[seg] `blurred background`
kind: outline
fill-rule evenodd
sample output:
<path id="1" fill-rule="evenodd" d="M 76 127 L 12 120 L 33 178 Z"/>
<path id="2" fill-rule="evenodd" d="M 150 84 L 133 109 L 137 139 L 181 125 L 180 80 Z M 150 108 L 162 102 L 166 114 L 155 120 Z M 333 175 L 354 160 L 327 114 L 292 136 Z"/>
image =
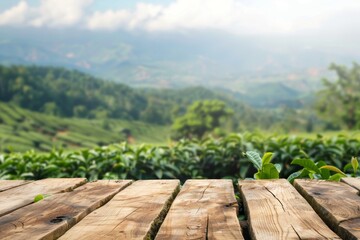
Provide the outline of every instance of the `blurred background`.
<path id="1" fill-rule="evenodd" d="M 341 134 L 356 136 L 360 125 L 360 66 L 355 62 L 360 62 L 360 2 L 356 0 L 290 0 L 152 0 L 130 1 L 90 0 L 0 0 L 0 152 L 25 151 L 32 149 L 45 152 L 54 148 L 71 149 L 88 148 L 126 141 L 132 144 L 147 143 L 161 145 L 184 138 L 203 138 L 210 135 L 219 138 L 233 132 L 257 132 L 263 135 L 294 135 L 315 138 L 320 134 L 326 136 Z"/>

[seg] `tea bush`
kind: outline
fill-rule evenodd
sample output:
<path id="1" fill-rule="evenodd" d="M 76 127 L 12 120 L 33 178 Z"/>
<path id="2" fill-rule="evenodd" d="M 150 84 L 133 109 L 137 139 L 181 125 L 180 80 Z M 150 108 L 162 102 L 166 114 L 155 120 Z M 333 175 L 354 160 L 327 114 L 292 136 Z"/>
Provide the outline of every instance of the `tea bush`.
<path id="1" fill-rule="evenodd" d="M 221 139 L 208 138 L 204 140 L 181 140 L 171 146 L 156 146 L 146 145 L 134 146 L 124 143 L 82 151 L 66 152 L 59 150 L 54 150 L 46 154 L 29 151 L 25 153 L 12 153 L 0 155 L 0 179 L 39 179 L 51 177 L 85 177 L 91 180 L 100 179 L 160 179 L 177 178 L 183 181 L 190 178 L 240 178 L 253 177 L 257 170 L 248 159 L 244 153 L 248 151 L 255 151 L 260 153 L 273 152 L 272 163 L 281 165 L 280 177 L 287 177 L 291 174 L 300 170 L 302 166 L 290 164 L 295 159 L 306 157 L 315 162 L 323 161 L 327 164 L 342 169 L 348 164 L 352 157 L 358 157 L 360 150 L 360 140 L 343 136 L 339 136 L 327 139 L 320 137 L 313 139 L 294 137 L 264 137 L 257 134 L 246 133 L 244 134 L 233 134 Z"/>

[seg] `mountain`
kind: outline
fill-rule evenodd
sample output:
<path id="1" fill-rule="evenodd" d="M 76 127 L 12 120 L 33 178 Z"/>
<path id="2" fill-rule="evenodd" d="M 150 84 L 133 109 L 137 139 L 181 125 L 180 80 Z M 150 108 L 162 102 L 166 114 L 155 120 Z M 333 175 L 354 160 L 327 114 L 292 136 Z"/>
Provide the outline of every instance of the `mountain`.
<path id="1" fill-rule="evenodd" d="M 261 83 L 256 86 L 249 87 L 250 94 L 244 95 L 237 98 L 252 105 L 258 107 L 275 107 L 279 106 L 284 105 L 297 108 L 302 106 L 301 100 L 302 96 L 301 91 L 292 88 L 287 86 L 281 82 L 269 83 Z"/>
<path id="2" fill-rule="evenodd" d="M 359 60 L 359 56 L 348 53 L 340 53 L 326 49 L 317 49 L 309 48 L 306 44 L 295 38 L 287 42 L 281 39 L 247 37 L 221 32 L 202 31 L 182 33 L 156 33 L 122 31 L 114 32 L 94 32 L 76 29 L 12 29 L 0 28 L 0 64 L 15 64 L 57 66 L 80 70 L 102 78 L 124 83 L 132 86 L 166 88 L 193 86 L 222 87 L 243 93 L 248 93 L 253 88 L 263 83 L 284 82 L 291 88 L 304 92 L 308 92 L 320 86 L 319 79 L 323 76 L 328 76 L 327 67 L 333 61 L 345 64 Z"/>
<path id="3" fill-rule="evenodd" d="M 192 87 L 181 89 L 145 89 L 133 88 L 123 84 L 110 81 L 106 81 L 75 70 L 68 70 L 63 68 L 31 66 L 12 66 L 8 67 L 0 65 L 0 101 L 12 103 L 26 109 L 63 117 L 74 117 L 96 119 L 104 119 L 108 118 L 140 121 L 165 125 L 171 123 L 174 117 L 181 115 L 189 105 L 198 100 L 212 99 L 216 99 L 224 101 L 235 110 L 241 112 L 246 108 L 245 104 L 235 99 L 220 92 L 216 92 L 202 87 Z"/>
<path id="4" fill-rule="evenodd" d="M 284 94 L 277 94 L 278 98 L 272 97 L 270 102 L 264 93 L 271 88 L 265 85 L 264 91 L 252 92 L 258 94 L 246 95 L 237 92 L 224 89 L 208 89 L 200 86 L 175 89 L 133 88 L 123 84 L 100 79 L 79 71 L 53 67 L 25 66 L 12 66 L 8 67 L 0 65 L 0 100 L 19 107 L 57 117 L 91 119 L 103 121 L 110 119 L 118 119 L 130 121 L 137 121 L 165 126 L 171 125 L 175 119 L 183 115 L 188 107 L 196 101 L 207 100 L 221 100 L 235 112 L 228 126 L 229 130 L 263 128 L 279 122 L 281 117 L 278 111 L 273 111 L 269 109 L 256 109 L 243 102 L 255 101 L 261 107 L 270 108 L 277 101 L 286 106 L 285 103 L 292 94 L 294 98 L 300 96 L 284 85 L 274 89 L 274 91 L 282 90 Z"/>

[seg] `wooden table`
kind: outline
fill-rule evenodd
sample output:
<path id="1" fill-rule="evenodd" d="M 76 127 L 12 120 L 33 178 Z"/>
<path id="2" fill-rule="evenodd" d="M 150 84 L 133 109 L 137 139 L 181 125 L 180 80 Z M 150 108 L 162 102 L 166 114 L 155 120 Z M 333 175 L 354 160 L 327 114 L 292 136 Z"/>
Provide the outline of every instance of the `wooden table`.
<path id="1" fill-rule="evenodd" d="M 231 180 L 189 180 L 181 187 L 179 180 L 143 180 L 139 181 L 123 180 L 101 180 L 94 182 L 88 182 L 82 178 L 70 179 L 47 179 L 36 181 L 0 180 L 0 239 L 71 239 L 75 240 L 86 239 L 220 239 L 228 240 L 237 239 L 360 239 L 360 179 L 350 178 L 343 179 L 341 183 L 316 180 L 296 180 L 293 185 L 283 179 L 277 180 L 240 180 L 235 188 Z M 34 197 L 40 194 L 50 195 L 42 200 L 34 203 Z M 241 196 L 237 201 L 236 193 Z"/>

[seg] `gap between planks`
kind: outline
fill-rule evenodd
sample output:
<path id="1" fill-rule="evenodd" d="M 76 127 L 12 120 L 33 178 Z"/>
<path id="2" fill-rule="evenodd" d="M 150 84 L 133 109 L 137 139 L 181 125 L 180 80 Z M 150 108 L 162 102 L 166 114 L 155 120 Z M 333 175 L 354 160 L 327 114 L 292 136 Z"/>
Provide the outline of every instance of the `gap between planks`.
<path id="1" fill-rule="evenodd" d="M 0 217 L 12 212 L 25 206 L 32 204 L 34 201 L 34 197 L 40 194 L 47 194 L 51 195 L 63 192 L 71 191 L 73 189 L 86 183 L 87 180 L 84 178 L 50 178 L 31 182 L 27 184 L 15 187 L 2 192 L 0 192 Z"/>
<path id="2" fill-rule="evenodd" d="M 27 184 L 32 182 L 33 181 L 21 180 L 0 180 L 0 192 L 1 192 L 17 187 Z"/>
<path id="3" fill-rule="evenodd" d="M 95 200 L 87 201 L 91 194 L 95 194 L 98 197 L 103 197 L 95 190 L 101 182 L 96 183 L 89 183 L 69 193 L 59 194 L 43 200 L 38 203 L 23 207 L 3 217 L 0 222 L 2 235 L 0 235 L 2 239 L 22 239 L 26 236 L 30 239 L 53 239 L 59 237 L 68 229 L 74 225 L 61 239 L 71 238 L 72 232 L 78 233 L 81 224 L 87 225 L 86 221 L 87 217 L 82 221 L 76 225 L 85 215 L 92 211 L 94 207 L 98 207 L 98 203 L 89 207 L 87 205 Z M 160 205 L 163 208 L 159 208 L 160 212 L 157 216 L 147 213 L 138 215 L 138 220 L 143 224 L 147 225 L 146 231 L 139 230 L 139 225 L 133 225 L 129 228 L 126 223 L 131 225 L 132 220 L 127 218 L 135 212 L 132 212 L 121 221 L 116 223 L 115 228 L 121 229 L 121 236 L 125 236 L 124 238 L 138 239 L 146 238 L 153 239 L 163 219 L 166 215 L 172 202 L 179 190 L 179 180 L 157 180 L 151 181 L 139 181 L 134 184 L 133 197 L 129 197 L 128 193 L 124 194 L 117 199 L 117 203 L 111 206 L 111 202 L 93 213 L 98 216 L 107 206 L 112 213 L 118 204 L 126 210 L 126 207 L 134 207 L 133 204 L 134 199 L 140 199 L 141 193 L 146 198 L 139 202 L 143 209 L 150 206 L 146 204 L 154 204 L 149 197 L 159 200 L 159 189 L 162 193 L 166 187 L 166 183 L 171 183 L 173 188 L 168 188 L 164 204 Z M 221 207 L 225 207 L 225 211 L 218 208 L 212 209 L 215 216 L 225 212 L 225 220 L 207 216 L 206 219 L 206 230 L 205 239 L 228 239 L 229 234 L 236 234 L 241 232 L 237 218 L 237 204 L 234 193 L 232 182 L 228 180 L 214 180 L 210 181 L 206 180 L 208 183 L 206 188 L 201 190 L 200 202 L 206 203 L 211 195 L 212 190 L 220 183 L 217 190 L 222 189 L 225 185 L 226 193 L 224 196 L 227 201 L 221 202 Z M 222 226 L 222 223 L 235 219 L 236 228 L 230 231 Z M 157 185 L 161 186 L 156 193 L 149 191 L 152 187 Z M 118 238 L 117 234 L 104 237 L 111 239 Z M 98 239 L 98 232 L 93 237 L 92 239 Z M 84 208 L 73 207 L 74 204 Z M 241 236 L 232 239 L 242 239 Z M 80 239 L 76 235 L 73 239 Z M 63 202 L 67 207 L 62 207 Z M 230 212 L 230 218 L 227 216 Z M 210 189 L 210 193 L 206 191 Z M 85 239 L 89 239 L 88 235 Z"/>
<path id="4" fill-rule="evenodd" d="M 240 180 L 239 183 L 241 197 L 245 207 L 248 218 L 249 228 L 250 234 L 252 239 L 335 239 L 340 239 L 322 220 L 316 213 L 309 204 L 296 190 L 287 180 L 283 179 L 277 180 Z"/>
<path id="5" fill-rule="evenodd" d="M 101 238 L 102 240 L 109 239 L 152 239 L 156 233 L 157 229 L 173 200 L 179 190 L 180 180 L 139 180 L 134 183 L 121 192 L 114 196 L 114 198 L 105 205 L 91 213 L 76 225 L 64 234 L 60 239 L 71 239 L 75 240 L 88 239 L 97 239 Z"/>
<path id="6" fill-rule="evenodd" d="M 355 186 L 360 186 L 360 179 L 356 178 L 351 179 L 346 177 L 342 182 L 338 182 L 319 180 L 311 180 L 299 179 L 294 181 L 294 185 L 303 196 L 312 206 L 315 210 L 329 226 L 343 238 L 346 239 L 360 239 L 360 203 L 359 190 Z"/>
<path id="7" fill-rule="evenodd" d="M 91 182 L 81 186 L 70 192 L 66 192 L 54 195 L 44 199 L 38 202 L 19 209 L 0 218 L 0 239 L 9 240 L 34 239 L 55 239 L 62 235 L 67 230 L 78 222 L 89 213 L 108 202 L 112 197 L 131 183 L 130 180 L 119 181 L 109 180 L 102 180 Z"/>
<path id="8" fill-rule="evenodd" d="M 187 180 L 183 186 L 180 192 L 174 201 L 167 215 L 156 236 L 155 240 L 170 239 L 221 239 L 227 240 L 236 239 L 244 239 L 242 235 L 240 225 L 237 216 L 237 212 L 238 206 L 235 197 L 233 185 L 231 180 Z"/>
<path id="9" fill-rule="evenodd" d="M 153 238 L 155 235 L 158 227 L 161 222 L 161 218 L 164 218 L 165 214 L 167 219 L 169 217 L 172 210 L 168 211 L 167 213 L 168 208 L 171 204 L 172 200 L 176 195 L 176 191 L 177 190 L 173 191 L 171 196 L 165 202 L 160 210 L 160 212 L 157 217 L 154 218 L 147 226 L 148 226 L 147 231 L 142 231 L 147 233 L 140 235 L 143 237 L 146 237 Z M 261 190 L 263 190 L 267 191 L 267 194 L 271 194 L 269 196 L 271 200 L 276 202 L 273 205 L 273 210 L 277 211 L 282 209 L 282 211 L 287 210 L 288 210 L 288 206 L 283 203 L 283 199 L 280 198 L 284 196 L 279 197 L 275 190 L 274 192 L 272 188 L 273 187 L 266 186 L 266 187 Z M 247 202 L 246 201 L 246 197 L 243 192 L 244 188 L 243 189 L 244 184 L 243 183 L 247 181 L 239 181 L 239 186 L 242 196 L 241 200 L 242 200 L 244 205 L 247 209 L 247 210 L 246 214 L 248 219 L 249 225 L 249 229 L 253 238 L 256 239 L 263 239 L 261 238 L 256 238 L 253 227 L 254 227 L 254 225 L 249 212 L 249 207 Z M 224 238 L 225 235 L 218 234 L 218 235 L 211 234 L 212 230 L 211 220 L 210 219 L 208 214 L 205 219 L 205 228 L 204 232 L 205 234 L 203 239 L 230 239 L 228 238 Z M 232 195 L 232 199 L 231 197 L 227 199 L 228 204 L 227 202 L 226 206 L 231 206 L 235 208 L 235 214 L 237 222 L 238 224 L 239 222 L 237 219 L 237 203 L 235 198 L 234 197 L 234 190 L 232 187 L 232 191 L 229 192 L 223 191 L 227 193 L 224 195 Z M 198 201 L 202 202 L 204 200 L 208 200 L 206 195 L 208 195 L 208 190 L 212 188 L 208 183 L 205 187 L 204 189 L 204 185 L 201 191 L 193 194 L 198 194 L 199 196 Z M 48 192 L 61 192 L 68 191 L 82 184 L 84 184 L 85 183 L 81 181 L 73 186 L 66 188 L 64 184 L 63 186 L 59 188 L 63 188 L 62 190 L 56 189 L 48 189 Z M 294 225 L 290 225 L 291 229 L 288 229 L 289 232 L 293 231 L 295 234 L 294 239 L 297 239 L 305 236 L 301 236 L 301 234 L 306 234 L 305 232 L 301 230 L 299 231 Z M 22 192 L 17 189 L 21 188 L 25 189 L 25 184 L 24 186 L 19 185 L 21 186 L 16 186 L 3 192 L 0 192 L 0 194 L 10 191 L 15 192 Z M 46 191 L 44 192 L 38 192 L 34 194 L 33 195 L 34 191 L 24 191 L 28 194 L 22 195 L 28 197 L 31 195 L 31 203 L 33 201 L 33 197 L 39 193 L 47 193 Z M 191 181 L 195 182 L 198 181 L 202 181 L 207 182 L 211 181 L 218 182 L 225 181 L 227 180 L 188 180 L 190 185 Z M 328 238 L 335 239 L 340 239 L 336 236 L 337 235 L 333 236 L 326 231 L 328 235 L 321 235 L 326 237 L 331 236 Z M 350 183 L 344 179 L 344 182 L 351 185 L 354 189 L 356 187 L 356 183 L 352 182 Z M 157 239 L 162 239 L 161 237 L 163 233 L 162 232 L 161 227 L 160 230 L 157 236 L 156 235 Z M 204 215 L 204 210 L 200 208 L 198 208 L 198 212 L 200 216 Z M 40 203 L 40 202 L 26 207 L 22 206 L 23 207 L 18 210 L 12 213 L 14 213 L 28 207 L 33 206 Z M 262 181 L 265 181 L 263 180 L 257 180 L 255 181 L 251 180 L 251 184 L 257 184 Z M 93 214 L 98 211 L 99 211 L 107 206 L 112 200 L 108 203 L 108 204 L 100 208 L 94 212 L 93 213 Z M 76 227 L 80 224 L 76 224 L 68 233 L 71 233 L 71 231 L 75 231 Z M 124 231 L 122 236 L 126 236 L 126 235 L 127 234 L 131 234 L 127 236 L 129 236 L 135 232 L 128 233 L 125 234 L 126 231 Z M 177 196 L 173 205 L 174 206 L 178 198 L 180 199 L 181 194 L 178 195 L 180 196 Z M 57 236 L 60 236 L 63 230 L 59 231 L 57 230 Z M 186 191 L 185 187 L 187 183 L 186 182 L 181 191 L 181 192 Z M 285 236 L 287 237 L 283 239 L 291 239 L 291 234 Z M 71 225 L 70 223 L 66 228 L 60 227 L 60 229 L 68 229 Z M 267 236 L 266 235 L 266 239 L 271 239 L 271 234 Z M 115 239 L 108 236 L 105 236 L 105 239 Z M 209 199 L 218 199 L 212 195 L 210 194 L 209 196 L 213 196 Z M 18 221 L 15 225 L 16 228 L 17 226 L 16 224 L 21 224 L 22 221 Z M 353 224 L 352 228 L 354 228 L 359 225 L 352 223 Z M 216 224 L 215 225 L 222 221 L 212 221 Z M 197 232 L 199 230 L 197 229 L 192 229 L 193 232 Z M 87 212 L 85 215 L 94 209 L 90 210 L 86 210 L 85 212 Z M 124 201 L 132 199 L 133 198 L 125 198 Z M 50 200 L 50 198 L 48 199 L 42 200 L 45 202 Z M 167 225 L 165 225 L 166 220 L 165 220 L 164 224 L 160 226 L 162 227 Z M 83 216 L 79 218 L 75 221 L 80 221 L 78 220 L 82 218 L 85 216 Z M 295 200 L 293 198 L 292 201 L 297 201 L 299 200 L 295 198 Z M 234 214 L 232 213 L 230 218 L 232 219 Z M 65 234 L 63 239 L 69 239 L 64 237 L 68 236 Z M 80 238 L 68 238 L 71 239 L 82 239 Z M 356 194 L 358 194 L 359 190 L 360 189 L 357 189 Z M 192 219 L 186 218 L 183 219 L 187 220 L 191 220 Z M 284 180 L 282 180 L 275 180 L 280 182 L 279 183 Z M 41 189 L 38 185 L 36 189 Z M 257 207 L 262 206 L 257 203 Z M 179 184 L 177 184 L 177 189 L 178 191 Z M 96 238 L 94 234 L 94 238 L 89 238 L 92 239 L 96 239 Z M 67 219 L 66 223 L 67 222 L 72 222 Z M 275 181 L 273 180 L 264 180 L 267 181 Z M 201 224 L 200 225 L 202 224 L 203 220 L 200 220 Z M 28 187 L 30 183 L 26 183 L 27 185 Z M 300 211 L 304 211 L 302 207 Z M 34 183 L 39 182 L 41 181 L 35 181 L 37 182 L 32 182 Z M 152 180 L 155 181 L 159 181 L 161 180 Z M 137 181 L 140 182 L 146 182 L 144 181 Z M 15 238 L 8 238 L 11 239 L 17 239 Z M 240 238 L 233 238 L 236 239 L 242 239 Z M 150 180 L 146 180 L 147 183 Z M 125 223 L 127 220 L 129 219 L 125 219 Z M 287 224 L 290 221 L 286 221 Z M 236 228 L 239 230 L 240 228 L 241 227 Z M 116 195 L 116 196 L 120 194 L 121 192 Z M 181 239 L 186 239 L 184 238 L 178 238 Z M 285 199 L 288 201 L 289 201 L 289 199 Z M 161 181 L 166 181 L 167 180 L 163 180 Z M 291 185 L 287 182 L 290 186 L 292 186 Z M 27 198 L 28 201 L 30 198 Z M 176 181 L 178 180 L 174 180 L 172 181 Z M 42 189 L 46 189 L 46 187 Z M 87 217 L 85 217 L 84 221 Z M 187 222 L 191 223 L 191 221 Z M 317 239 L 321 239 L 319 238 L 317 237 Z M 2 238 L 0 239 L 4 239 L 6 238 Z M 133 214 L 132 212 L 130 215 Z M 122 223 L 121 221 L 120 226 Z M 350 181 L 352 181 L 351 178 Z M 308 211 L 308 209 L 305 210 Z M 1 202 L 1 197 L 0 200 Z M 190 213 L 191 215 L 191 210 Z"/>
<path id="10" fill-rule="evenodd" d="M 341 182 L 343 182 L 358 190 L 358 192 L 359 190 L 358 195 L 360 195 L 360 178 L 356 178 L 348 177 L 347 178 L 343 178 L 342 177 Z"/>

